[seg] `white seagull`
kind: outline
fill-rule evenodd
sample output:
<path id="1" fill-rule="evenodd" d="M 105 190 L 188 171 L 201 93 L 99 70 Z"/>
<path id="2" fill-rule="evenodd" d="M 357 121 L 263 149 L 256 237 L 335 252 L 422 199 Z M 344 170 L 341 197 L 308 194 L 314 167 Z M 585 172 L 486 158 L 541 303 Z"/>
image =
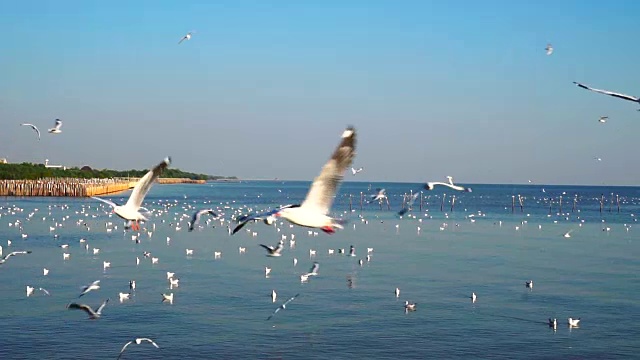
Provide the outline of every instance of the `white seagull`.
<path id="1" fill-rule="evenodd" d="M 134 342 L 139 345 L 140 344 L 144 341 L 151 343 L 154 347 L 159 348 L 159 347 L 152 339 L 146 338 L 137 338 L 134 340 L 130 341 L 125 344 L 121 350 L 119 355 L 117 359 L 121 359 L 120 358 L 127 347 Z"/>
<path id="2" fill-rule="evenodd" d="M 200 219 L 200 217 L 204 214 L 210 214 L 214 217 L 215 217 L 219 216 L 212 210 L 214 209 L 205 209 L 197 211 L 193 214 L 192 220 L 189 225 L 189 227 L 188 231 L 190 232 L 194 230 L 195 226 L 199 223 Z"/>
<path id="3" fill-rule="evenodd" d="M 628 95 L 600 89 L 592 88 L 586 85 L 576 82 L 572 82 L 575 84 L 579 87 L 592 91 L 603 94 L 615 97 L 634 102 L 640 103 L 640 98 Z"/>
<path id="4" fill-rule="evenodd" d="M 405 313 L 411 311 L 416 311 L 417 304 L 415 303 L 410 303 L 409 301 L 405 301 L 404 310 L 405 308 Z"/>
<path id="5" fill-rule="evenodd" d="M 15 251 L 8 254 L 1 259 L 0 260 L 0 265 L 5 263 L 10 257 L 22 254 L 30 254 L 33 252 L 29 250 L 26 251 Z"/>
<path id="6" fill-rule="evenodd" d="M 554 49 L 552 45 L 553 44 L 548 43 L 546 47 L 545 46 L 546 54 L 547 55 L 551 55 L 553 53 Z"/>
<path id="7" fill-rule="evenodd" d="M 59 119 L 55 119 L 55 126 L 52 128 L 48 129 L 48 132 L 54 134 L 59 134 L 63 131 L 60 129 L 62 125 L 62 121 Z"/>
<path id="8" fill-rule="evenodd" d="M 89 306 L 85 304 L 72 303 L 67 305 L 68 310 L 69 309 L 78 309 L 83 310 L 89 314 L 89 318 L 92 319 L 98 319 L 101 315 L 102 310 L 103 310 L 107 303 L 108 303 L 109 299 L 106 299 L 95 311 Z"/>
<path id="9" fill-rule="evenodd" d="M 606 123 L 608 119 L 608 116 L 601 116 L 598 121 L 601 123 Z"/>
<path id="10" fill-rule="evenodd" d="M 126 204 L 124 205 L 119 205 L 109 200 L 94 196 L 92 198 L 103 202 L 109 205 L 113 208 L 113 212 L 120 217 L 131 222 L 131 228 L 135 231 L 140 230 L 139 222 L 148 220 L 140 211 L 141 209 L 148 210 L 141 206 L 146 195 L 155 181 L 168 166 L 171 162 L 171 157 L 166 157 L 163 161 L 148 172 L 137 182 Z"/>
<path id="11" fill-rule="evenodd" d="M 266 320 L 270 320 L 273 316 L 281 310 L 282 310 L 286 309 L 286 305 L 287 305 L 296 298 L 300 295 L 299 293 L 294 296 L 290 298 L 277 308 Z"/>
<path id="12" fill-rule="evenodd" d="M 309 272 L 300 275 L 300 277 L 301 281 L 306 282 L 309 278 L 311 276 L 318 276 L 319 264 L 318 262 L 314 262 L 314 263 L 309 271 Z"/>
<path id="13" fill-rule="evenodd" d="M 34 125 L 29 123 L 22 123 L 21 126 L 29 126 L 36 132 L 38 136 L 38 140 L 40 140 L 41 137 L 39 129 Z"/>
<path id="14" fill-rule="evenodd" d="M 277 257 L 281 256 L 281 253 L 284 247 L 284 241 L 281 240 L 276 247 L 264 245 L 265 244 L 258 244 L 262 247 L 268 251 L 267 256 L 273 257 Z"/>
<path id="15" fill-rule="evenodd" d="M 454 185 L 452 176 L 447 176 L 448 182 L 429 182 L 423 187 L 428 190 L 433 190 L 436 185 L 439 185 L 446 186 L 454 190 L 470 192 L 473 190 L 470 188 L 466 188 L 462 186 L 456 185 Z"/>
<path id="16" fill-rule="evenodd" d="M 180 44 L 185 40 L 190 40 L 192 36 L 192 33 L 194 33 L 194 31 L 190 31 L 192 32 L 188 32 L 185 36 L 184 35 L 178 43 L 179 44 Z"/>
<path id="17" fill-rule="evenodd" d="M 353 176 L 354 176 L 360 172 L 362 172 L 364 170 L 363 167 L 361 167 L 357 169 L 356 169 L 352 167 L 351 166 L 351 171 Z"/>
<path id="18" fill-rule="evenodd" d="M 383 189 L 378 188 L 377 190 L 376 188 L 377 194 L 371 195 L 370 198 L 369 203 L 376 201 L 380 201 L 386 198 L 387 198 L 386 191 L 386 189 L 382 188 Z"/>
<path id="19" fill-rule="evenodd" d="M 82 297 L 83 296 L 89 292 L 93 290 L 97 290 L 100 289 L 100 284 L 99 286 L 100 280 L 96 280 L 89 285 L 83 287 L 82 292 L 78 297 Z"/>
<path id="20" fill-rule="evenodd" d="M 530 281 L 526 281 L 525 286 L 531 290 L 533 289 L 533 280 L 528 280 Z"/>
<path id="21" fill-rule="evenodd" d="M 571 327 L 577 327 L 579 326 L 580 318 L 574 319 L 570 317 L 568 319 L 568 325 Z"/>
<path id="22" fill-rule="evenodd" d="M 343 179 L 345 170 L 350 166 L 355 155 L 356 135 L 355 127 L 348 127 L 342 134 L 341 141 L 330 159 L 323 167 L 320 173 L 314 180 L 303 203 L 298 207 L 283 208 L 274 215 L 281 217 L 296 225 L 312 228 L 319 228 L 325 232 L 330 234 L 335 232 L 335 228 L 343 228 L 342 224 L 328 215 L 340 184 Z"/>

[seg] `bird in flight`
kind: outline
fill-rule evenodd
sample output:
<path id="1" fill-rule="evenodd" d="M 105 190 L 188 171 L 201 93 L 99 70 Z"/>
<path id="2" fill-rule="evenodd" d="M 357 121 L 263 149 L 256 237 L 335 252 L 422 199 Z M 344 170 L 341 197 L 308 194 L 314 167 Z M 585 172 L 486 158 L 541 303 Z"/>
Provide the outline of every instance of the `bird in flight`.
<path id="1" fill-rule="evenodd" d="M 190 40 L 191 38 L 193 33 L 195 33 L 195 31 L 190 31 L 192 32 L 188 32 L 185 36 L 182 37 L 178 43 L 179 44 L 180 44 L 185 40 Z"/>
<path id="2" fill-rule="evenodd" d="M 62 121 L 59 119 L 55 119 L 55 126 L 52 128 L 48 129 L 48 132 L 54 134 L 59 134 L 63 131 L 60 129 L 62 125 Z"/>
<path id="3" fill-rule="evenodd" d="M 576 82 L 572 82 L 575 84 L 579 87 L 595 92 L 615 97 L 634 102 L 639 103 L 640 103 L 640 98 L 638 97 L 628 95 L 614 92 L 611 91 L 592 88 L 586 85 Z M 637 110 L 640 111 L 640 109 Z"/>
<path id="4" fill-rule="evenodd" d="M 288 304 L 300 295 L 299 293 L 294 296 L 290 298 L 282 304 L 277 308 L 275 310 L 266 320 L 268 321 L 269 320 L 276 314 L 281 310 L 284 310 Z"/>
<path id="5" fill-rule="evenodd" d="M 38 136 L 38 140 L 42 139 L 41 138 L 40 132 L 38 128 L 34 125 L 29 123 L 22 123 L 21 126 L 29 126 L 36 132 Z"/>

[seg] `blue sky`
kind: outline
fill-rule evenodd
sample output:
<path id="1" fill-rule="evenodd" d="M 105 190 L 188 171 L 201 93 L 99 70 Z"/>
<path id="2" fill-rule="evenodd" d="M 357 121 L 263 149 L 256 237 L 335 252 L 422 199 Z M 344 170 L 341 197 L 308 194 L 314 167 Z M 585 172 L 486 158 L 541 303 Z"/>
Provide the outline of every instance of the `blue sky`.
<path id="1" fill-rule="evenodd" d="M 640 49 L 634 44 L 640 29 L 640 1 L 480 1 L 388 1 L 25 1 L 3 2 L 0 13 L 0 31 L 5 35 L 0 56 L 0 156 L 16 162 L 42 162 L 46 156 L 52 163 L 122 169 L 147 168 L 170 154 L 174 167 L 189 171 L 249 178 L 312 179 L 333 151 L 345 126 L 355 125 L 359 138 L 355 166 L 366 168 L 355 179 L 366 181 L 429 181 L 451 175 L 461 183 L 524 183 L 638 185 L 640 169 L 634 161 L 640 132 L 640 105 L 579 89 L 571 82 L 578 81 L 600 88 L 640 96 Z M 44 134 L 40 143 L 21 122 L 32 122 L 45 132 L 57 117 L 64 121 L 62 135 Z M 195 29 L 192 40 L 177 45 L 182 35 Z M 551 42 L 556 52 L 546 57 L 544 47 Z M 596 122 L 603 114 L 611 118 L 605 125 Z"/>

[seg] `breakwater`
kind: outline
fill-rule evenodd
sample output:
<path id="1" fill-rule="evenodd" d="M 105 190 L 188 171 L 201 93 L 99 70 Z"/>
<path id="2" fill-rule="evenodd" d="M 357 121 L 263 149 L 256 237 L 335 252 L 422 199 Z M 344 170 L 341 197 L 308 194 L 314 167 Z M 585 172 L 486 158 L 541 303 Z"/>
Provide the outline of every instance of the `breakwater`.
<path id="1" fill-rule="evenodd" d="M 81 197 L 100 196 L 122 192 L 133 188 L 138 180 L 137 178 L 96 179 L 68 178 L 53 178 L 49 179 L 29 180 L 0 180 L 0 196 L 42 196 L 65 197 Z M 157 183 L 164 184 L 174 184 L 183 183 L 204 184 L 206 180 L 196 180 L 181 178 L 160 178 Z"/>

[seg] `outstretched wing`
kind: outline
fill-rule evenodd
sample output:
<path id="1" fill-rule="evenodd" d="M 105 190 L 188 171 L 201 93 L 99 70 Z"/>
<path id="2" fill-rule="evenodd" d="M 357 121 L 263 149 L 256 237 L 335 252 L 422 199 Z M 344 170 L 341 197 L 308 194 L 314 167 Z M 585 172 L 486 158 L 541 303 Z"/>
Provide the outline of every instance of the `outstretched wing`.
<path id="1" fill-rule="evenodd" d="M 287 208 L 300 207 L 300 204 L 290 204 L 288 205 L 282 206 L 277 209 L 257 214 L 251 214 L 239 217 L 237 220 L 238 225 L 234 229 L 232 232 L 232 235 L 236 233 L 241 229 L 248 223 L 252 221 L 259 220 L 275 214 L 283 208 Z"/>
<path id="2" fill-rule="evenodd" d="M 34 125 L 29 123 L 24 123 L 20 125 L 23 126 L 29 126 L 36 132 L 38 136 L 38 141 L 41 138 L 39 129 Z"/>
<path id="3" fill-rule="evenodd" d="M 167 168 L 171 162 L 171 158 L 167 156 L 162 162 L 157 165 L 141 178 L 135 186 L 132 193 L 129 198 L 125 206 L 129 207 L 133 207 L 137 209 L 140 207 L 146 195 L 150 189 L 153 184 L 161 174 L 163 170 Z"/>
<path id="4" fill-rule="evenodd" d="M 315 178 L 303 203 L 302 207 L 312 208 L 324 214 L 328 213 L 334 200 L 335 195 L 344 176 L 344 172 L 351 164 L 355 155 L 356 135 L 355 128 L 349 127 L 342 133 L 342 138 L 340 143 L 329 160 L 323 167 L 319 175 Z"/>
<path id="5" fill-rule="evenodd" d="M 119 358 L 123 355 L 122 354 L 125 350 L 133 341 L 130 341 L 126 343 L 121 350 L 117 359 L 121 359 Z"/>
<path id="6" fill-rule="evenodd" d="M 102 311 L 107 304 L 109 300 L 110 299 L 106 299 L 100 306 L 97 310 L 96 312 L 97 314 L 101 314 Z"/>
<path id="7" fill-rule="evenodd" d="M 275 249 L 271 246 L 268 246 L 263 244 L 259 244 L 260 246 L 269 251 L 273 251 Z"/>
<path id="8" fill-rule="evenodd" d="M 615 97 L 621 98 L 627 100 L 636 102 L 640 101 L 640 98 L 628 95 L 600 89 L 592 88 L 586 85 L 576 82 L 572 82 L 575 84 L 579 87 L 592 91 L 599 93 L 604 94 Z"/>
<path id="9" fill-rule="evenodd" d="M 100 201 L 109 205 L 113 208 L 116 208 L 114 207 L 118 206 L 115 202 L 105 199 L 95 196 L 93 196 L 90 198 Z"/>
<path id="10" fill-rule="evenodd" d="M 68 304 L 67 307 L 69 309 L 77 309 L 82 310 L 86 312 L 91 316 L 93 316 L 95 317 L 97 313 L 93 311 L 93 309 L 89 306 L 85 304 L 71 303 L 72 304 Z"/>

